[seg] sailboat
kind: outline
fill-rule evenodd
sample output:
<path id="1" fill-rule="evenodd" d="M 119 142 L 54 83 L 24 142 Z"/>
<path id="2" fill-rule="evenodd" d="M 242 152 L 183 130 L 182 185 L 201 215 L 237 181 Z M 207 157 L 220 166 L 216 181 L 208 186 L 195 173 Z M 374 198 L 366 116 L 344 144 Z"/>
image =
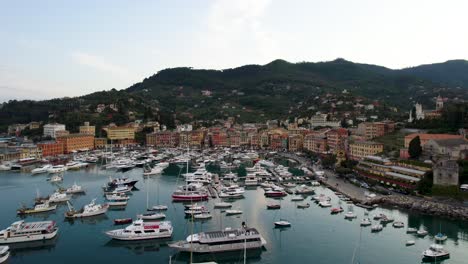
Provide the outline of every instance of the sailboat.
<path id="1" fill-rule="evenodd" d="M 161 184 L 157 183 L 157 205 L 155 205 L 150 208 L 149 209 L 147 204 L 147 210 L 150 211 L 164 211 L 168 209 L 169 208 L 165 205 L 161 205 L 159 202 L 159 185 Z"/>
<path id="2" fill-rule="evenodd" d="M 441 225 L 440 223 L 439 233 L 437 233 L 434 237 L 435 241 L 438 242 L 443 242 L 448 239 L 447 235 L 443 234 L 442 232 L 441 234 Z"/>
<path id="3" fill-rule="evenodd" d="M 137 217 L 138 219 L 147 220 L 152 220 L 163 219 L 167 216 L 165 214 L 161 213 L 153 212 L 149 212 L 151 213 L 138 214 Z M 146 200 L 146 205 L 148 211 L 149 205 L 149 195 L 148 184 L 146 184 L 146 193 L 147 195 Z"/>
<path id="4" fill-rule="evenodd" d="M 291 225 L 291 223 L 284 219 L 279 218 L 281 219 L 279 221 L 275 221 L 274 223 L 275 227 L 280 227 L 278 228 L 285 227 L 290 227 Z M 281 214 L 281 210 L 280 208 L 280 212 Z M 281 203 L 281 199 L 280 202 Z M 281 204 L 280 205 L 281 208 Z"/>

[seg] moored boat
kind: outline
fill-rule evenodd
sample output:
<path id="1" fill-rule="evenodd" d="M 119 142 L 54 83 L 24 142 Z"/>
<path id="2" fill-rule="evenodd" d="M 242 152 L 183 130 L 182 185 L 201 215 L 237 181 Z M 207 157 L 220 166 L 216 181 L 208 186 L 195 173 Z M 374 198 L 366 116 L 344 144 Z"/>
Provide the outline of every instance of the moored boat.
<path id="1" fill-rule="evenodd" d="M 118 219 L 114 219 L 114 223 L 115 225 L 119 225 L 128 224 L 133 222 L 132 218 L 122 218 Z"/>
<path id="2" fill-rule="evenodd" d="M 10 227 L 0 231 L 0 244 L 10 244 L 15 243 L 37 241 L 42 240 L 46 240 L 54 238 L 57 234 L 59 229 L 54 221 L 27 222 L 20 220 L 12 223 Z"/>
<path id="3" fill-rule="evenodd" d="M 432 244 L 427 250 L 423 251 L 422 255 L 423 261 L 442 261 L 442 260 L 450 258 L 450 253 L 446 250 L 443 247 L 443 246 L 435 244 Z"/>
<path id="4" fill-rule="evenodd" d="M 90 204 L 85 205 L 82 209 L 79 210 L 75 210 L 71 204 L 71 203 L 67 201 L 68 207 L 69 207 L 69 211 L 65 212 L 65 214 L 64 214 L 66 218 L 78 218 L 89 217 L 105 214 L 110 206 L 107 204 L 96 204 L 95 199 L 93 199 Z"/>
<path id="5" fill-rule="evenodd" d="M 281 220 L 279 221 L 274 222 L 275 227 L 290 227 L 291 225 L 291 223 L 283 219 L 279 219 Z"/>
<path id="6" fill-rule="evenodd" d="M 123 229 L 111 230 L 104 233 L 113 239 L 118 240 L 132 241 L 153 239 L 170 238 L 173 232 L 173 228 L 171 222 L 167 221 L 157 222 L 145 222 L 141 219 L 135 221 L 130 225 Z"/>
<path id="7" fill-rule="evenodd" d="M 2 263 L 6 262 L 10 255 L 9 247 L 7 246 L 0 246 L 0 263 Z"/>
<path id="8" fill-rule="evenodd" d="M 45 202 L 37 204 L 32 208 L 29 208 L 23 207 L 17 210 L 17 214 L 20 215 L 33 214 L 37 213 L 41 213 L 48 212 L 56 210 L 57 206 L 58 205 L 50 205 L 48 201 L 45 201 Z"/>
<path id="9" fill-rule="evenodd" d="M 158 220 L 166 218 L 166 215 L 162 213 L 158 213 L 152 212 L 151 213 L 139 214 L 137 216 L 138 219 L 145 220 Z"/>

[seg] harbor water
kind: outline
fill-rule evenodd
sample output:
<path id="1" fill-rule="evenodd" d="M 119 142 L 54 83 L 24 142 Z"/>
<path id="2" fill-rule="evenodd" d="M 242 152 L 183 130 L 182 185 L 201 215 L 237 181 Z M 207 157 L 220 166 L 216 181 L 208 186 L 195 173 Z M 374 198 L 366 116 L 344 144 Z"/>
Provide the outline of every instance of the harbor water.
<path id="1" fill-rule="evenodd" d="M 326 264 L 347 263 L 378 263 L 382 264 L 409 263 L 421 263 L 421 252 L 434 243 L 434 235 L 440 232 L 445 233 L 449 239 L 442 244 L 450 253 L 451 257 L 442 263 L 466 264 L 468 260 L 468 223 L 466 222 L 422 215 L 393 208 L 377 208 L 369 212 L 369 216 L 364 216 L 367 210 L 355 206 L 351 208 L 359 217 L 351 221 L 344 219 L 344 214 L 330 215 L 330 208 L 321 208 L 307 197 L 305 201 L 311 204 L 310 208 L 302 209 L 297 208 L 290 195 L 281 199 L 281 210 L 267 210 L 266 205 L 269 199 L 264 197 L 263 190 L 259 187 L 255 190 L 246 190 L 244 199 L 235 200 L 233 209 L 241 209 L 244 214 L 235 216 L 226 216 L 222 210 L 212 208 L 217 199 L 211 199 L 206 203 L 213 215 L 212 219 L 205 221 L 193 221 L 184 217 L 183 204 L 171 202 L 171 195 L 177 185 L 181 185 L 182 181 L 177 176 L 177 168 L 171 166 L 166 174 L 143 179 L 141 167 L 124 173 L 102 170 L 97 165 L 78 171 L 68 171 L 64 173 L 64 182 L 57 185 L 47 181 L 48 174 L 33 175 L 26 173 L 0 172 L 0 230 L 8 227 L 11 223 L 20 219 L 16 214 L 16 210 L 23 204 L 31 206 L 38 190 L 42 196 L 49 195 L 60 186 L 69 187 L 75 182 L 86 189 L 86 194 L 73 197 L 71 201 L 76 208 L 80 208 L 96 197 L 99 204 L 104 202 L 102 187 L 108 180 L 109 176 L 116 177 L 124 175 L 139 180 L 125 210 L 110 210 L 103 216 L 68 221 L 64 219 L 64 213 L 67 209 L 67 204 L 61 204 L 55 212 L 25 217 L 26 221 L 55 220 L 60 228 L 58 237 L 51 241 L 13 245 L 9 263 L 114 263 L 170 263 L 189 263 L 189 257 L 168 247 L 167 241 L 121 242 L 110 240 L 103 231 L 119 228 L 112 223 L 115 218 L 135 218 L 137 214 L 145 212 L 148 197 L 149 205 L 164 204 L 170 207 L 165 213 L 174 226 L 173 240 L 183 240 L 190 234 L 191 230 L 195 232 L 217 230 L 228 227 L 237 228 L 244 222 L 249 226 L 257 228 L 268 243 L 261 252 L 249 252 L 247 263 L 267 263 L 271 264 L 290 263 L 322 263 Z M 378 213 L 383 213 L 405 223 L 405 228 L 395 229 L 390 223 L 380 233 L 371 233 L 370 227 L 359 227 L 360 220 Z M 196 256 L 194 261 L 215 261 L 219 263 L 243 263 L 243 251 L 229 254 Z M 429 235 L 423 238 L 419 238 L 411 234 L 406 234 L 406 227 L 423 228 L 429 231 Z M 339 199 L 329 190 L 323 187 L 317 187 L 316 192 L 331 196 L 333 206 L 339 206 Z M 274 228 L 273 222 L 284 218 L 292 224 L 291 228 L 281 229 Z M 415 240 L 415 246 L 404 246 L 407 240 Z M 343 202 L 341 206 L 347 211 L 348 205 Z"/>

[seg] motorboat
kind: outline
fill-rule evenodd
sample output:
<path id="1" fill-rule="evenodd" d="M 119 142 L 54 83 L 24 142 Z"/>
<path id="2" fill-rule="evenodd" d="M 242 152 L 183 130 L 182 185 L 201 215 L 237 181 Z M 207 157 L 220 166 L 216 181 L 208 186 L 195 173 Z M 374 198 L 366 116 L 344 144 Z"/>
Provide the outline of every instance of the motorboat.
<path id="1" fill-rule="evenodd" d="M 439 233 L 435 235 L 434 238 L 436 241 L 441 242 L 442 242 L 448 239 L 447 235 L 440 233 Z"/>
<path id="2" fill-rule="evenodd" d="M 75 210 L 69 201 L 67 201 L 67 203 L 69 210 L 64 214 L 66 218 L 78 218 L 89 217 L 105 214 L 110 206 L 107 204 L 96 204 L 96 199 L 93 199 L 90 204 L 85 205 L 83 208 L 79 210 Z"/>
<path id="3" fill-rule="evenodd" d="M 418 229 L 409 227 L 406 232 L 406 233 L 410 234 L 413 233 L 417 233 Z"/>
<path id="4" fill-rule="evenodd" d="M 129 224 L 133 222 L 132 218 L 121 218 L 119 219 L 114 219 L 114 224 L 117 225 Z"/>
<path id="5" fill-rule="evenodd" d="M 71 196 L 65 193 L 63 193 L 56 191 L 56 192 L 49 196 L 49 202 L 52 203 L 57 203 L 66 202 L 70 200 L 71 198 Z"/>
<path id="6" fill-rule="evenodd" d="M 9 247 L 7 246 L 0 246 L 0 263 L 5 263 L 8 259 L 10 255 Z"/>
<path id="7" fill-rule="evenodd" d="M 305 199 L 303 198 L 305 197 L 301 196 L 296 195 L 298 196 L 293 196 L 291 199 L 291 201 L 302 201 Z"/>
<path id="8" fill-rule="evenodd" d="M 256 229 L 243 226 L 242 228 L 235 229 L 227 228 L 217 231 L 203 232 L 191 235 L 185 240 L 169 243 L 168 246 L 182 252 L 190 252 L 202 254 L 209 253 L 209 254 L 234 251 L 245 251 L 255 249 L 261 249 L 267 242 Z"/>
<path id="9" fill-rule="evenodd" d="M 416 232 L 417 236 L 421 237 L 425 237 L 428 233 L 428 231 L 423 229 L 422 229 L 420 230 L 419 230 Z"/>
<path id="10" fill-rule="evenodd" d="M 17 214 L 20 215 L 33 214 L 37 213 L 41 213 L 48 212 L 56 210 L 57 206 L 58 205 L 50 205 L 48 201 L 45 201 L 45 202 L 37 204 L 32 208 L 29 208 L 23 207 L 17 210 Z"/>
<path id="11" fill-rule="evenodd" d="M 226 213 L 226 215 L 236 215 L 244 213 L 240 210 L 236 209 L 229 209 L 225 211 Z"/>
<path id="12" fill-rule="evenodd" d="M 163 168 L 158 166 L 153 166 L 155 167 L 148 168 L 144 170 L 143 175 L 146 176 L 158 175 L 162 174 L 163 170 L 164 170 Z"/>
<path id="13" fill-rule="evenodd" d="M 291 223 L 285 220 L 282 219 L 279 221 L 274 222 L 275 227 L 290 227 L 291 225 Z"/>
<path id="14" fill-rule="evenodd" d="M 265 191 L 264 195 L 267 197 L 282 197 L 287 196 L 287 193 L 285 191 L 279 190 L 268 190 L 270 191 Z"/>
<path id="15" fill-rule="evenodd" d="M 364 226 L 363 227 L 372 225 L 372 223 L 370 219 L 371 218 L 365 218 L 361 221 L 360 226 Z"/>
<path id="16" fill-rule="evenodd" d="M 244 185 L 247 186 L 256 186 L 258 185 L 258 181 L 256 176 L 251 174 L 247 174 L 246 178 L 245 179 Z"/>
<path id="17" fill-rule="evenodd" d="M 202 213 L 193 215 L 193 218 L 196 219 L 208 219 L 212 218 L 212 216 L 210 212 L 204 212 Z"/>
<path id="18" fill-rule="evenodd" d="M 214 208 L 231 208 L 232 206 L 232 204 L 227 202 L 219 202 L 214 204 Z"/>
<path id="19" fill-rule="evenodd" d="M 354 212 L 350 211 L 348 211 L 344 216 L 345 219 L 352 219 L 357 218 L 357 216 Z"/>
<path id="20" fill-rule="evenodd" d="M 126 201 L 130 199 L 131 198 L 123 193 L 116 193 L 114 194 L 109 194 L 105 195 L 106 200 L 121 201 Z"/>
<path id="21" fill-rule="evenodd" d="M 393 222 L 394 220 L 393 218 L 385 216 L 383 216 L 380 220 L 381 223 L 383 224 L 387 224 Z"/>
<path id="22" fill-rule="evenodd" d="M 7 171 L 11 170 L 11 164 L 7 163 L 2 163 L 4 164 L 0 164 L 0 171 Z"/>
<path id="23" fill-rule="evenodd" d="M 189 201 L 187 202 L 195 201 L 201 201 L 208 200 L 208 193 L 200 186 L 195 184 L 195 185 L 188 184 L 179 188 L 179 189 L 173 192 L 172 197 L 173 201 Z"/>
<path id="24" fill-rule="evenodd" d="M 404 223 L 400 221 L 397 221 L 395 222 L 391 225 L 395 228 L 402 228 L 404 227 Z"/>
<path id="25" fill-rule="evenodd" d="M 450 253 L 446 250 L 443 247 L 443 246 L 435 244 L 432 244 L 427 250 L 423 251 L 422 255 L 423 261 L 439 261 L 450 258 Z"/>
<path id="26" fill-rule="evenodd" d="M 58 182 L 62 182 L 63 180 L 63 176 L 58 174 L 55 174 L 47 180 L 52 183 Z"/>
<path id="27" fill-rule="evenodd" d="M 52 168 L 52 165 L 48 164 L 42 167 L 36 168 L 32 170 L 31 171 L 31 172 L 33 175 L 38 174 L 47 173 L 50 168 Z"/>
<path id="28" fill-rule="evenodd" d="M 130 225 L 123 229 L 111 230 L 104 233 L 113 239 L 118 240 L 132 241 L 143 240 L 169 238 L 171 237 L 173 232 L 173 228 L 171 222 L 167 221 L 157 222 L 145 222 L 141 219 L 135 221 Z"/>
<path id="29" fill-rule="evenodd" d="M 319 206 L 324 207 L 331 207 L 332 205 L 329 201 L 325 200 L 319 202 Z"/>
<path id="30" fill-rule="evenodd" d="M 267 206 L 267 209 L 280 209 L 281 207 L 280 203 L 269 203 L 265 206 Z"/>
<path id="31" fill-rule="evenodd" d="M 156 211 L 164 211 L 168 209 L 168 206 L 164 205 L 154 205 L 156 206 L 152 206 L 151 209 L 151 210 Z"/>
<path id="32" fill-rule="evenodd" d="M 379 224 L 375 224 L 377 225 L 373 225 L 371 228 L 371 232 L 379 232 L 383 230 L 383 225 Z"/>
<path id="33" fill-rule="evenodd" d="M 152 213 L 138 214 L 137 217 L 138 219 L 147 220 L 158 220 L 166 218 L 166 215 L 162 213 L 150 212 Z"/>
<path id="34" fill-rule="evenodd" d="M 385 217 L 386 217 L 386 215 L 382 213 L 378 213 L 380 214 L 375 214 L 373 217 L 374 220 L 380 220 Z"/>
<path id="35" fill-rule="evenodd" d="M 67 162 L 66 166 L 68 169 L 69 170 L 78 170 L 84 167 L 88 166 L 88 163 L 75 161 L 72 161 L 68 163 Z"/>
<path id="36" fill-rule="evenodd" d="M 337 214 L 342 212 L 345 210 L 341 207 L 336 207 L 331 209 L 331 214 Z"/>
<path id="37" fill-rule="evenodd" d="M 72 186 L 66 189 L 65 192 L 68 194 L 78 194 L 85 193 L 85 191 L 82 187 L 82 186 L 76 184 L 76 181 Z"/>
<path id="38" fill-rule="evenodd" d="M 124 207 L 128 204 L 128 200 L 107 200 L 107 202 L 106 202 L 109 207 Z"/>
<path id="39" fill-rule="evenodd" d="M 24 242 L 41 241 L 48 240 L 54 238 L 57 234 L 59 230 L 54 221 L 25 222 L 24 220 L 13 222 L 10 227 L 0 231 L 0 244 L 8 244 Z"/>
<path id="40" fill-rule="evenodd" d="M 51 167 L 46 171 L 51 174 L 55 173 L 59 173 L 64 172 L 68 169 L 65 165 L 56 165 Z"/>
<path id="41" fill-rule="evenodd" d="M 301 209 L 308 208 L 310 207 L 310 204 L 308 203 L 299 203 L 298 205 L 297 203 L 297 208 L 303 208 Z"/>
<path id="42" fill-rule="evenodd" d="M 135 186 L 138 181 L 127 177 L 115 178 L 109 177 L 109 182 L 108 180 L 107 186 L 113 188 L 120 186 L 128 186 L 133 188 L 133 186 Z"/>
<path id="43" fill-rule="evenodd" d="M 304 185 L 300 185 L 302 186 L 297 187 L 295 193 L 296 194 L 307 195 L 311 195 L 315 194 L 315 190 L 311 187 Z"/>
<path id="44" fill-rule="evenodd" d="M 107 195 L 123 194 L 128 193 L 132 191 L 133 187 L 131 187 L 126 185 L 122 185 L 114 188 L 108 188 L 104 189 L 104 194 Z"/>
<path id="45" fill-rule="evenodd" d="M 415 244 L 415 240 L 409 240 L 407 241 L 406 241 L 405 245 L 408 246 L 416 245 Z"/>

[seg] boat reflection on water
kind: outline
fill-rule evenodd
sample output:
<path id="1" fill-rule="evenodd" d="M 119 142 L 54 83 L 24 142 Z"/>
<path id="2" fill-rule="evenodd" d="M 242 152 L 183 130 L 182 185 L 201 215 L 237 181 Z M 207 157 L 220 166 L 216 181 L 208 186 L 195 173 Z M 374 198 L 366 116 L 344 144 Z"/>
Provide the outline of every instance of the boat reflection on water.
<path id="1" fill-rule="evenodd" d="M 34 219 L 34 221 L 44 221 L 49 220 L 50 217 L 56 215 L 57 213 L 57 211 L 55 210 L 53 211 L 43 212 L 31 214 L 24 214 L 18 215 L 19 218 L 23 220 L 28 219 L 30 220 Z"/>
<path id="2" fill-rule="evenodd" d="M 140 255 L 145 253 L 146 252 L 155 252 L 159 251 L 162 247 L 167 247 L 167 243 L 171 241 L 171 239 L 166 239 L 150 240 L 130 241 L 114 240 L 110 240 L 104 245 L 105 247 L 118 248 L 123 248 L 127 249 L 137 255 Z"/>
<path id="3" fill-rule="evenodd" d="M 70 225 L 74 225 L 75 223 L 76 222 L 86 224 L 95 225 L 101 222 L 105 221 L 109 219 L 106 214 L 101 214 L 103 215 L 98 215 L 89 217 L 77 218 L 64 218 L 64 222 L 68 222 Z"/>
<path id="4" fill-rule="evenodd" d="M 52 239 L 36 241 L 29 242 L 15 243 L 9 244 L 10 251 L 12 256 L 23 256 L 28 254 L 29 253 L 40 251 L 51 251 L 54 249 L 59 236 L 57 236 Z"/>
<path id="5" fill-rule="evenodd" d="M 193 262 L 210 262 L 210 261 L 231 263 L 239 263 L 239 260 L 243 260 L 243 251 L 235 251 L 233 252 L 211 253 L 202 254 L 198 253 L 193 253 Z M 259 248 L 257 249 L 250 249 L 246 251 L 246 257 L 249 263 L 256 263 L 261 261 L 261 255 L 264 249 Z M 171 256 L 172 262 L 177 261 L 177 264 L 179 261 L 184 262 L 190 263 L 190 252 L 180 252 Z"/>

